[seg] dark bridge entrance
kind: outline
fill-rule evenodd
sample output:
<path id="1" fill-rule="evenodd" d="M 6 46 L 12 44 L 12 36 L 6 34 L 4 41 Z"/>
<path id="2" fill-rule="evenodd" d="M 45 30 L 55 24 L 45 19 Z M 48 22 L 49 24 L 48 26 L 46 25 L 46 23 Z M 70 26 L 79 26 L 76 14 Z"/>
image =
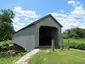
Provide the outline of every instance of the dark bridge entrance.
<path id="1" fill-rule="evenodd" d="M 51 44 L 51 42 L 52 38 L 55 42 L 55 46 L 57 43 L 58 38 L 57 34 L 57 30 L 58 32 L 57 28 L 53 27 L 43 26 L 41 26 L 39 30 L 39 46 L 50 46 Z"/>

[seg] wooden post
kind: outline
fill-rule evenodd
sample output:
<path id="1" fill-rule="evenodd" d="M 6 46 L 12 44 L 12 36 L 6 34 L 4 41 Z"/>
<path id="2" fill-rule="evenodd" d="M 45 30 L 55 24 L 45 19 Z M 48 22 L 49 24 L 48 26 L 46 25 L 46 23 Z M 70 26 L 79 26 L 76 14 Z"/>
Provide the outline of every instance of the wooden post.
<path id="1" fill-rule="evenodd" d="M 68 40 L 67 45 L 67 49 L 70 50 L 70 40 Z"/>
<path id="2" fill-rule="evenodd" d="M 62 39 L 61 50 L 63 50 L 63 41 Z"/>
<path id="3" fill-rule="evenodd" d="M 53 41 L 52 39 L 51 44 L 52 51 L 54 51 L 54 39 Z"/>

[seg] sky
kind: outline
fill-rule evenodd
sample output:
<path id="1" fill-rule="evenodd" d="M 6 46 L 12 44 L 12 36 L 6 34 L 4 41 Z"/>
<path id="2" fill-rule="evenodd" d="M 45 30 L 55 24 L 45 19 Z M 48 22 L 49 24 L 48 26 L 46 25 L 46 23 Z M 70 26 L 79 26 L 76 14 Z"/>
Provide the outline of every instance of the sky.
<path id="1" fill-rule="evenodd" d="M 59 23 L 63 26 L 62 31 L 62 32 L 66 30 L 67 29 L 75 28 L 76 27 L 85 28 L 85 0 L 1 0 L 0 3 L 0 9 L 9 9 L 14 10 L 12 11 L 16 14 L 15 15 L 14 19 L 11 20 L 13 20 L 13 24 L 15 31 L 18 31 L 20 29 L 33 22 L 40 18 L 49 14 L 53 14 L 51 15 L 54 16 Z"/>

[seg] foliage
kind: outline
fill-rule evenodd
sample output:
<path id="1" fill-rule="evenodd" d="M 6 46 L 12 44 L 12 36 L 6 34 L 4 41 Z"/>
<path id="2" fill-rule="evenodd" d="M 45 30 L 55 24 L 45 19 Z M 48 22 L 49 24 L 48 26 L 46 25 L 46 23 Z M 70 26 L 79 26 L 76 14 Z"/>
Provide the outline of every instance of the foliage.
<path id="1" fill-rule="evenodd" d="M 0 11 L 1 15 L 0 13 L 0 40 L 4 40 L 11 39 L 12 35 L 14 31 L 14 29 L 12 23 L 12 19 L 14 18 L 14 14 L 12 10 L 8 9 L 7 10 L 3 9 Z"/>
<path id="2" fill-rule="evenodd" d="M 68 40 L 70 40 L 69 45 L 70 48 L 78 49 L 83 50 L 85 50 L 85 40 L 83 39 L 63 39 L 63 47 L 66 48 L 67 46 Z"/>
<path id="3" fill-rule="evenodd" d="M 65 39 L 70 38 L 77 38 L 75 39 L 81 38 L 85 38 L 85 29 L 80 28 L 76 27 L 78 28 L 74 28 L 68 29 L 64 32 L 63 32 L 62 36 L 63 34 L 63 38 L 67 38 Z"/>
<path id="4" fill-rule="evenodd" d="M 14 64 L 14 62 L 15 62 L 20 58 L 27 53 L 26 51 L 22 51 L 22 47 L 21 49 L 20 46 L 16 45 L 18 46 L 14 45 L 10 47 L 9 45 L 12 44 L 11 40 L 8 40 L 0 42 L 0 64 Z M 14 48 L 13 49 L 13 47 L 14 47 Z M 10 50 L 10 48 L 11 48 L 11 49 Z M 20 49 L 19 50 L 19 48 L 20 48 Z M 17 51 L 17 49 L 18 49 L 18 50 Z"/>
<path id="5" fill-rule="evenodd" d="M 0 51 L 4 51 L 15 50 L 16 53 L 25 52 L 27 51 L 22 47 L 16 44 L 13 44 L 11 40 L 8 40 L 0 42 Z"/>
<path id="6" fill-rule="evenodd" d="M 8 50 L 9 46 L 10 43 L 11 45 L 11 40 L 8 40 L 0 42 L 0 51 Z"/>
<path id="7" fill-rule="evenodd" d="M 15 15 L 12 10 L 8 9 L 9 10 L 3 9 L 1 9 L 1 15 L 8 17 L 11 19 L 14 18 Z"/>
<path id="8" fill-rule="evenodd" d="M 29 64 L 85 64 L 85 59 L 84 61 L 85 57 L 85 52 L 84 52 L 77 50 L 72 50 L 74 49 L 68 50 L 57 50 L 59 49 L 55 50 L 55 52 L 54 52 L 50 50 L 42 50 L 33 56 L 33 57 L 30 61 L 30 62 L 27 63 Z M 83 59 L 82 60 L 82 58 L 83 58 Z"/>

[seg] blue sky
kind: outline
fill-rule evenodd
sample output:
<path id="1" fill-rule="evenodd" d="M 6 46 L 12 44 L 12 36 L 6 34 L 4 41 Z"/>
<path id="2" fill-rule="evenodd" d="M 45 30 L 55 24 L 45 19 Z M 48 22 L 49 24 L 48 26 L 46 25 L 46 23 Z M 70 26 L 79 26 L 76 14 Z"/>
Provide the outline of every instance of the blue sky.
<path id="1" fill-rule="evenodd" d="M 16 18 L 12 19 L 13 20 L 13 24 L 16 31 L 27 25 L 40 18 L 43 16 L 44 16 L 51 13 L 58 21 L 59 22 L 63 25 L 62 31 L 66 31 L 64 30 L 76 27 L 85 28 L 85 20 L 84 22 L 85 18 L 85 5 L 84 0 L 1 0 L 0 3 L 0 9 L 8 9 L 8 8 L 13 10 L 15 14 L 15 17 Z"/>

